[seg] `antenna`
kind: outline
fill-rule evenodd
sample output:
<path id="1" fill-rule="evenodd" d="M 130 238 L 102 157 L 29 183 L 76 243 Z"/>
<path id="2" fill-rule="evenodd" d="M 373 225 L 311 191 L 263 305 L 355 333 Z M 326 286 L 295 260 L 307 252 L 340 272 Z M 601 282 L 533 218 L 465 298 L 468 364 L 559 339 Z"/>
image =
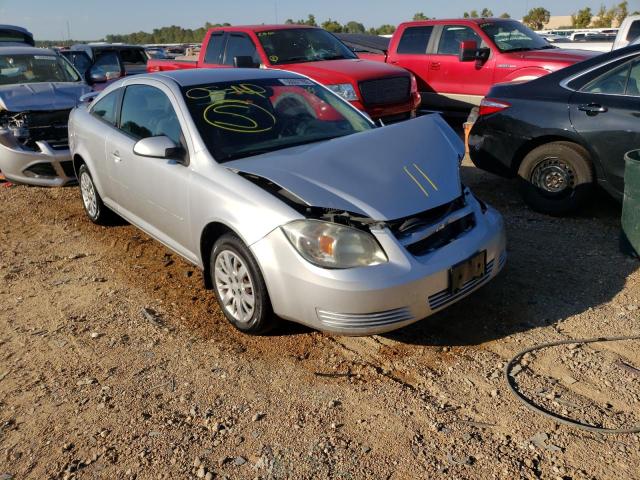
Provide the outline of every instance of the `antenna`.
<path id="1" fill-rule="evenodd" d="M 67 19 L 66 23 L 67 29 L 67 38 L 69 41 L 71 40 L 70 25 L 69 21 Z"/>

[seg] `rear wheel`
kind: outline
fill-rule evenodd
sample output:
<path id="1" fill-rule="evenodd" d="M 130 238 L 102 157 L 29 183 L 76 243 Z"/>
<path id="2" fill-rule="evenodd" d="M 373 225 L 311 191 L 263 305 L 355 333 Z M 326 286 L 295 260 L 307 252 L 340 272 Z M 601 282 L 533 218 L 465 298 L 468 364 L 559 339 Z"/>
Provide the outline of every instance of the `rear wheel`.
<path id="1" fill-rule="evenodd" d="M 563 215 L 573 212 L 586 204 L 592 196 L 594 188 L 594 175 L 588 152 L 579 145 L 568 142 L 553 142 L 538 147 L 531 151 L 523 160 L 518 171 L 521 192 L 526 203 L 533 209 L 539 212 L 552 215 Z"/>
<path id="2" fill-rule="evenodd" d="M 276 325 L 265 283 L 259 268 L 251 252 L 235 234 L 224 234 L 215 244 L 212 251 L 210 266 L 211 277 L 217 299 L 225 316 L 237 329 L 250 334 L 262 334 L 268 332 Z"/>
<path id="3" fill-rule="evenodd" d="M 86 164 L 82 164 L 79 169 L 78 174 L 78 179 L 84 208 L 87 215 L 94 223 L 101 225 L 106 225 L 114 221 L 115 215 L 109 208 L 105 206 L 96 188 L 92 177 Z"/>

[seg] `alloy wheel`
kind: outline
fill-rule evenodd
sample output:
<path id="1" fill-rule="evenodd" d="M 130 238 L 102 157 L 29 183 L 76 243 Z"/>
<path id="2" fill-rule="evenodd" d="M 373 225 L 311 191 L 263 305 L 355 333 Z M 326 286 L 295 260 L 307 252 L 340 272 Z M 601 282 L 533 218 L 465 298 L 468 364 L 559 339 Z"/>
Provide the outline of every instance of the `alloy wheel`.
<path id="1" fill-rule="evenodd" d="M 98 211 L 97 197 L 94 184 L 89 174 L 86 171 L 81 173 L 80 181 L 81 193 L 85 209 L 91 218 L 96 218 Z"/>
<path id="2" fill-rule="evenodd" d="M 255 307 L 255 293 L 252 279 L 246 266 L 242 259 L 235 253 L 229 250 L 223 250 L 216 258 L 214 268 L 214 280 L 218 295 L 221 300 L 222 306 L 226 311 L 230 315 L 237 321 L 241 323 L 248 323 L 252 318 Z"/>

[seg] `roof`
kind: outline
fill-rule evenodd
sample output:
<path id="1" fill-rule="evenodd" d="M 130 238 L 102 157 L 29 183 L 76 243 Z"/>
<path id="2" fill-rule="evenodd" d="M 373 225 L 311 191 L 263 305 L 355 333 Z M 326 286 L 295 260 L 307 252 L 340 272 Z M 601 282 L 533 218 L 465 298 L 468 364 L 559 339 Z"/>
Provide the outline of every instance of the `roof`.
<path id="1" fill-rule="evenodd" d="M 241 30 L 262 31 L 281 30 L 285 30 L 301 28 L 321 28 L 307 25 L 289 24 L 274 24 L 272 25 L 238 25 L 223 27 L 215 27 L 212 29 L 219 30 Z"/>
<path id="2" fill-rule="evenodd" d="M 464 22 L 480 24 L 488 21 L 495 22 L 517 21 L 517 20 L 510 18 L 482 17 L 476 18 L 458 18 L 444 19 L 424 20 L 403 22 L 401 25 L 418 26 L 428 24 L 436 23 L 440 24 L 445 23 L 459 23 Z"/>
<path id="3" fill-rule="evenodd" d="M 17 45 L 13 46 L 3 46 L 0 43 L 0 55 L 49 55 L 56 56 L 57 54 L 54 50 L 39 48 L 27 46 L 23 46 Z"/>
<path id="4" fill-rule="evenodd" d="M 239 82 L 252 80 L 267 79 L 292 78 L 307 78 L 295 73 L 279 70 L 257 69 L 224 68 L 220 69 L 196 69 L 180 70 L 140 75 L 129 77 L 131 79 L 154 78 L 163 77 L 171 79 L 183 87 L 221 82 L 239 81 Z"/>

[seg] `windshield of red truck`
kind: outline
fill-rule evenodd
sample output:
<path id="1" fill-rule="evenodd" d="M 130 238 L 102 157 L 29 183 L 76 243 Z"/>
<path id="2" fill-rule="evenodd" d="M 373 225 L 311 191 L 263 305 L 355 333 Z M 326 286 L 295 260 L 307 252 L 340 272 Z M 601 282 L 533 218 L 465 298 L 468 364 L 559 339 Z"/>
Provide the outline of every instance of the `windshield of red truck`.
<path id="1" fill-rule="evenodd" d="M 347 103 L 326 89 L 311 81 L 303 78 L 281 78 L 207 84 L 182 88 L 184 98 L 197 128 L 209 151 L 218 162 L 222 162 L 344 136 L 374 128 L 373 124 Z"/>
<path id="2" fill-rule="evenodd" d="M 357 58 L 356 54 L 329 32 L 321 29 L 299 28 L 281 30 L 265 31 L 256 33 L 272 65 L 321 61 L 326 60 L 349 59 Z"/>
<path id="3" fill-rule="evenodd" d="M 510 52 L 534 50 L 553 48 L 546 40 L 524 25 L 516 21 L 502 21 L 498 22 L 487 22 L 480 25 L 485 34 L 490 37 L 501 52 Z"/>

